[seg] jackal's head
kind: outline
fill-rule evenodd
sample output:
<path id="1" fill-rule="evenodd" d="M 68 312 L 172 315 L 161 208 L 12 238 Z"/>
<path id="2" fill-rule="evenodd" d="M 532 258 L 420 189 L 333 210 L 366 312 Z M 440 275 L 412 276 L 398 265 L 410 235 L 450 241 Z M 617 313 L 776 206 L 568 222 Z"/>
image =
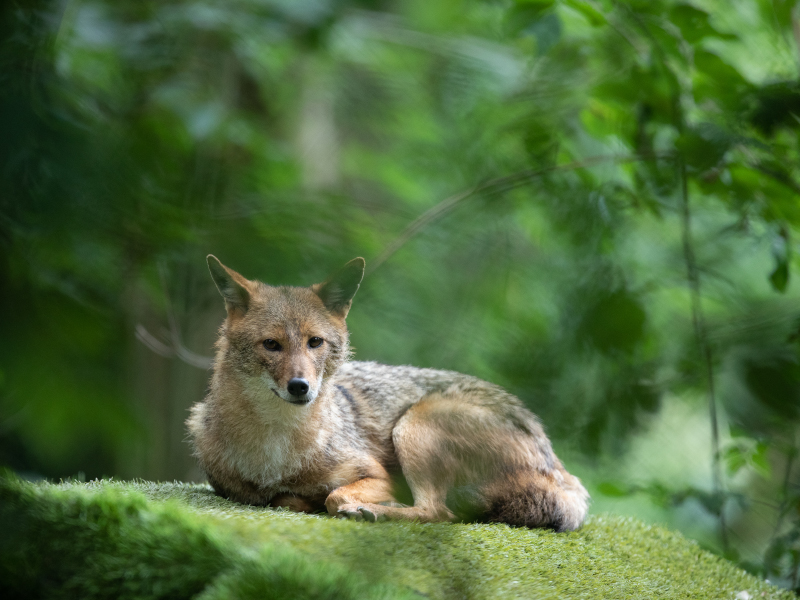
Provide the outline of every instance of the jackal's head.
<path id="1" fill-rule="evenodd" d="M 215 369 L 233 369 L 249 388 L 264 390 L 258 396 L 268 402 L 272 401 L 303 405 L 313 402 L 324 388 L 327 380 L 349 356 L 348 334 L 345 319 L 363 276 L 365 263 L 361 257 L 352 260 L 325 282 L 308 287 L 271 286 L 247 279 L 225 266 L 212 254 L 207 259 L 213 280 L 224 299 L 228 316 L 221 330 L 220 349 Z"/>

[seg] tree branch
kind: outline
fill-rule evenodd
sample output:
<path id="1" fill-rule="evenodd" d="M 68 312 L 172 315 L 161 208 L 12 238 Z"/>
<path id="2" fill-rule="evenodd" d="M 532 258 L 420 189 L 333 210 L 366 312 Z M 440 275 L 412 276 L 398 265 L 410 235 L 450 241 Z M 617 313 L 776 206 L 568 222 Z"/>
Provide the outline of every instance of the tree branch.
<path id="1" fill-rule="evenodd" d="M 536 178 L 549 173 L 571 171 L 589 167 L 608 162 L 627 163 L 673 157 L 671 153 L 662 153 L 649 155 L 628 155 L 624 156 L 608 155 L 597 156 L 561 165 L 555 165 L 538 169 L 525 170 L 511 175 L 493 179 L 451 196 L 443 200 L 425 212 L 413 221 L 373 260 L 368 263 L 366 274 L 369 275 L 379 268 L 413 237 L 434 221 L 455 208 L 464 201 L 480 193 L 504 192 L 525 184 Z"/>

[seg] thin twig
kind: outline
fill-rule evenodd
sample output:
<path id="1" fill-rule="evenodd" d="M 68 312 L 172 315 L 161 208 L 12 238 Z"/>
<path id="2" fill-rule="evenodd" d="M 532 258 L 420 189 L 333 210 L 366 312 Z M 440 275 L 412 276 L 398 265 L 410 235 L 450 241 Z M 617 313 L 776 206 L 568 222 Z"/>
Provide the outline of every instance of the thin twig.
<path id="1" fill-rule="evenodd" d="M 613 155 L 601 155 L 561 165 L 555 165 L 538 169 L 525 170 L 511 175 L 493 179 L 451 196 L 441 201 L 414 220 L 373 260 L 369 262 L 366 271 L 367 275 L 371 274 L 381 266 L 414 236 L 431 223 L 453 209 L 464 201 L 480 193 L 493 192 L 505 192 L 525 184 L 533 179 L 549 173 L 576 170 L 590 167 L 607 162 L 625 163 L 673 157 L 669 152 L 658 154 L 617 156 Z"/>
<path id="2" fill-rule="evenodd" d="M 161 356 L 167 358 L 174 358 L 176 353 L 172 346 L 165 344 L 151 334 L 143 324 L 138 323 L 135 328 L 135 337 L 152 351 Z"/>
<path id="3" fill-rule="evenodd" d="M 680 174 L 682 203 L 681 208 L 682 236 L 683 248 L 690 290 L 692 319 L 696 340 L 704 362 L 707 384 L 708 405 L 711 425 L 712 441 L 712 471 L 714 495 L 721 499 L 723 492 L 719 436 L 719 429 L 713 367 L 712 352 L 708 339 L 702 306 L 701 286 L 699 274 L 691 238 L 691 221 L 686 166 L 683 156 L 678 156 L 678 163 Z M 728 549 L 728 537 L 723 500 L 720 505 L 719 514 L 721 537 L 724 551 Z"/>
<path id="4" fill-rule="evenodd" d="M 212 366 L 214 358 L 194 353 L 183 344 L 180 328 L 170 299 L 167 283 L 166 266 L 160 261 L 158 267 L 159 277 L 165 300 L 165 305 L 169 327 L 169 344 L 165 344 L 149 332 L 143 324 L 137 324 L 135 331 L 136 338 L 155 353 L 168 358 L 176 358 L 191 366 L 206 370 Z"/>
<path id="5" fill-rule="evenodd" d="M 791 17 L 792 31 L 794 39 L 795 45 L 795 49 L 798 54 L 797 58 L 800 59 L 800 6 L 796 5 L 791 12 Z"/>
<path id="6" fill-rule="evenodd" d="M 728 551 L 728 533 L 724 511 L 723 481 L 719 440 L 719 429 L 713 367 L 713 359 L 703 314 L 700 276 L 691 239 L 691 220 L 686 163 L 683 154 L 677 154 L 677 164 L 681 182 L 681 216 L 683 249 L 690 289 L 692 318 L 696 340 L 703 358 L 706 374 L 709 410 L 712 438 L 712 474 L 714 495 L 721 500 L 718 516 L 723 550 Z M 639 14 L 629 9 L 629 13 L 647 37 L 651 40 L 652 48 L 658 56 L 663 67 L 669 72 L 675 75 L 670 68 L 668 58 L 659 41 Z M 679 83 L 679 79 L 676 75 L 672 81 L 673 123 L 681 135 L 685 129 L 685 122 L 681 104 L 682 90 Z"/>
<path id="7" fill-rule="evenodd" d="M 789 501 L 789 496 L 790 478 L 794 460 L 797 455 L 797 447 L 795 442 L 791 447 L 787 453 L 786 463 L 782 488 L 782 499 L 778 511 L 778 515 L 770 542 L 778 536 L 785 517 L 791 508 Z"/>
<path id="8" fill-rule="evenodd" d="M 143 324 L 137 323 L 135 330 L 135 336 L 142 344 L 155 353 L 166 358 L 177 358 L 188 365 L 205 370 L 209 369 L 213 363 L 213 358 L 195 353 L 187 349 L 180 340 L 175 340 L 170 331 L 168 344 L 163 342 L 153 335 L 149 331 Z"/>

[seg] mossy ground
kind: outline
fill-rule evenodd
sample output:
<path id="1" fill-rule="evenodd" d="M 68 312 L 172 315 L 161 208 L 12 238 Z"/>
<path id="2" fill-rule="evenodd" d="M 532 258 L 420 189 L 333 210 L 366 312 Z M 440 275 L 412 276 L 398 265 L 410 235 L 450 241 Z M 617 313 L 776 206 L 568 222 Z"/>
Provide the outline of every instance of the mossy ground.
<path id="1" fill-rule="evenodd" d="M 432 598 L 443 599 L 488 598 L 731 599 L 745 590 L 751 598 L 789 599 L 796 597 L 750 575 L 673 532 L 619 516 L 594 515 L 580 531 L 566 534 L 482 524 L 361 523 L 236 504 L 217 497 L 204 485 L 104 481 L 87 483 L 31 484 L 4 477 L 0 481 L 0 578 L 14 597 L 83 598 L 321 598 Z"/>

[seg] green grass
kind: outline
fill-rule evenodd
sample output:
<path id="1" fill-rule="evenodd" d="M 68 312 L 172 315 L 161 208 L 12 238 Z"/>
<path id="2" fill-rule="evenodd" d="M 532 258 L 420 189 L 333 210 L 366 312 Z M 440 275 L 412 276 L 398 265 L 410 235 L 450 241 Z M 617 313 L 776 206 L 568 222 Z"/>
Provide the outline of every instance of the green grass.
<path id="1" fill-rule="evenodd" d="M 15 598 L 79 598 L 323 599 L 488 598 L 731 599 L 744 590 L 754 598 L 795 598 L 703 550 L 677 533 L 618 516 L 594 515 L 581 531 L 567 534 L 479 524 L 360 523 L 235 504 L 214 496 L 207 486 L 106 481 L 85 483 L 33 484 L 8 477 L 0 478 L 0 583 Z"/>

